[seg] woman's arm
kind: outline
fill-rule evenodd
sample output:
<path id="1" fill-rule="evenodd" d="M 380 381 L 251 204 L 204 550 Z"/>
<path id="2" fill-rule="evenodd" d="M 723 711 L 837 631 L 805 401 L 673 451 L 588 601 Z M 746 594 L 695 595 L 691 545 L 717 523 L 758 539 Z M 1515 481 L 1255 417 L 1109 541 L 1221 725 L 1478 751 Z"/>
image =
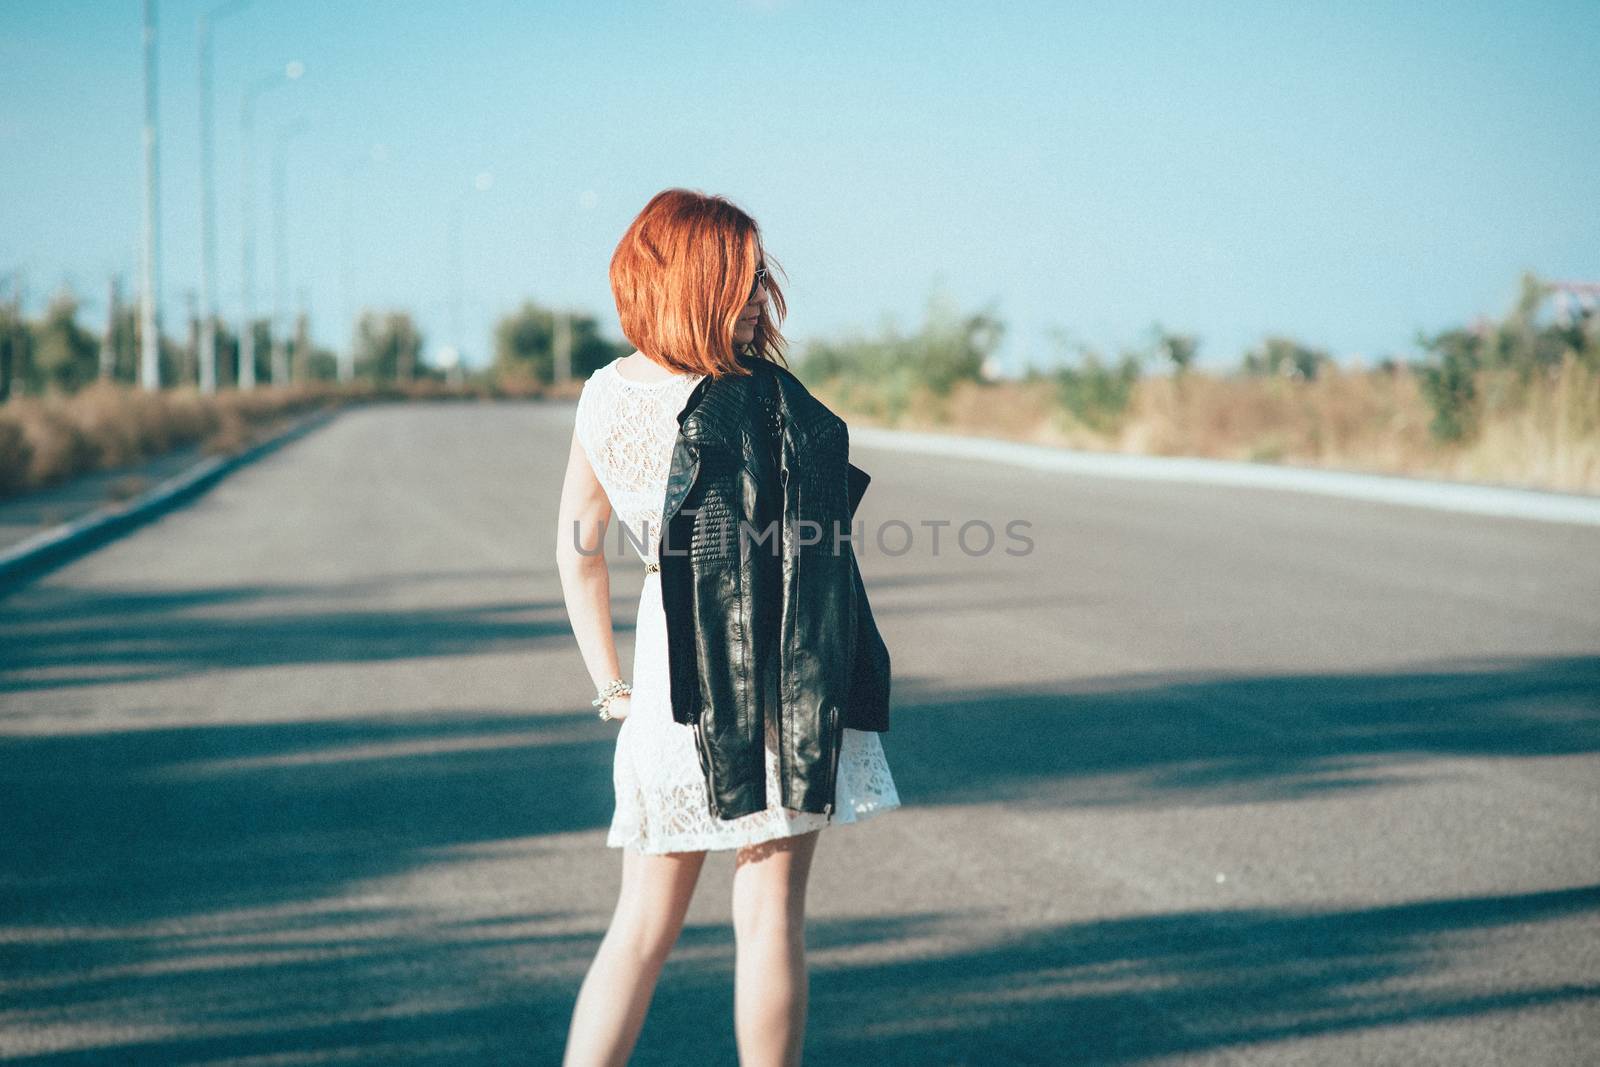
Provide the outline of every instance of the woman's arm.
<path id="1" fill-rule="evenodd" d="M 600 550 L 613 509 L 574 432 L 558 508 L 556 560 L 568 616 L 582 656 L 596 691 L 621 674 L 614 639 L 611 614 L 608 563 Z M 630 708 L 627 697 L 615 699 L 611 705 L 613 717 L 624 718 Z M 580 546 L 592 554 L 578 551 Z"/>

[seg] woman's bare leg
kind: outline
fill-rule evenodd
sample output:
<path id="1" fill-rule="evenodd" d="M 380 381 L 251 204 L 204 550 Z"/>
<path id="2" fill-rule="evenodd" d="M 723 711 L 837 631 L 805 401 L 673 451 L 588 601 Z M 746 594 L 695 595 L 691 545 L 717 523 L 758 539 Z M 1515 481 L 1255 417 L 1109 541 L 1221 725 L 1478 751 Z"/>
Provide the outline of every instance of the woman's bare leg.
<path id="1" fill-rule="evenodd" d="M 568 1034 L 563 1067 L 626 1064 L 641 1031 L 662 966 L 678 938 L 706 855 L 704 851 L 648 855 L 625 847 L 621 889 L 611 922 L 581 987 Z"/>
<path id="2" fill-rule="evenodd" d="M 736 942 L 735 1033 L 741 1067 L 796 1067 L 800 1064 L 808 1002 L 808 982 L 804 935 L 806 888 L 820 830 L 742 848 L 737 853 L 733 886 L 733 914 Z"/>

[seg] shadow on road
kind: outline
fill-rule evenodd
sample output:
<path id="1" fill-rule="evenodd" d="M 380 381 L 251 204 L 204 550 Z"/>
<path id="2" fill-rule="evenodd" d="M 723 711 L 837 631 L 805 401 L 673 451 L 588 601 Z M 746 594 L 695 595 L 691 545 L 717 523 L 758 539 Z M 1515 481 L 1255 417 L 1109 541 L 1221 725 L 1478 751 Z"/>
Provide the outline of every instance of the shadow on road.
<path id="1" fill-rule="evenodd" d="M 916 803 L 1008 802 L 1030 806 L 1162 806 L 1288 800 L 1340 790 L 1392 786 L 1397 780 L 1386 766 L 1443 757 L 1516 758 L 1580 755 L 1600 750 L 1600 657 L 1515 657 L 1439 670 L 1338 675 L 1304 673 L 1249 677 L 1176 674 L 1123 675 L 1081 682 L 1064 691 L 922 692 L 916 680 L 898 686 L 892 731 L 886 737 L 897 779 L 906 779 Z"/>
<path id="2" fill-rule="evenodd" d="M 586 712 L 535 716 L 485 709 L 479 714 L 416 712 L 311 721 L 0 736 L 0 809 L 5 816 L 0 967 L 14 1025 L 152 1025 L 156 1036 L 106 1036 L 104 1046 L 116 1062 L 176 1063 L 247 1054 L 351 1054 L 359 1061 L 517 1057 L 555 1063 L 575 990 L 596 938 L 540 929 L 557 920 L 603 927 L 602 917 L 520 915 L 461 921 L 395 894 L 363 896 L 363 884 L 449 866 L 476 849 L 505 849 L 531 880 L 560 878 L 563 857 L 548 835 L 603 831 L 610 817 L 611 733 Z M 1036 927 L 1011 942 L 932 951 L 932 933 L 960 942 L 969 917 L 959 913 L 812 923 L 809 943 L 823 961 L 831 947 L 908 945 L 896 963 L 817 964 L 813 969 L 810 1052 L 821 1063 L 1118 1063 L 1303 1035 L 1378 1027 L 1597 997 L 1600 984 L 1487 994 L 1429 977 L 1507 936 L 1508 926 L 1600 913 L 1600 888 L 1581 888 L 1312 913 L 1283 909 L 1188 912 Z M 887 745 L 907 805 L 1164 806 L 1298 798 L 1386 784 L 1384 764 L 1440 758 L 1571 755 L 1600 749 L 1600 657 L 1490 663 L 1436 673 L 1252 677 L 1138 676 L 1044 692 L 918 693 L 915 679 L 902 684 Z M 166 607 L 258 595 L 248 589 L 163 597 L 147 594 L 44 606 L 21 624 L 37 638 L 3 655 L 8 687 L 26 692 L 17 670 L 90 661 L 123 678 L 258 663 L 394 657 L 570 636 L 559 605 L 510 601 L 459 611 L 351 616 L 327 611 L 227 623 L 159 621 Z M 697 927 L 669 964 L 636 1063 L 731 1062 L 731 932 Z M 128 645 L 126 620 L 143 612 L 154 620 Z"/>
<path id="3" fill-rule="evenodd" d="M 309 583 L 304 586 L 215 586 L 186 590 L 85 590 L 57 585 L 30 589 L 26 599 L 9 601 L 10 614 L 0 632 L 0 693 L 177 678 L 232 669 L 301 664 L 386 661 L 488 652 L 497 649 L 523 651 L 540 642 L 572 642 L 572 631 L 562 599 L 479 600 L 464 606 L 371 607 L 371 598 L 432 581 L 499 580 L 512 589 L 528 582 L 528 572 L 471 572 L 417 573 L 358 581 Z M 614 630 L 620 634 L 633 630 L 629 597 L 614 597 Z M 69 672 L 42 679 L 28 675 L 40 672 Z M 328 609 L 342 600 L 353 605 L 348 610 Z M 226 609 L 230 614 L 206 615 L 208 609 Z"/>

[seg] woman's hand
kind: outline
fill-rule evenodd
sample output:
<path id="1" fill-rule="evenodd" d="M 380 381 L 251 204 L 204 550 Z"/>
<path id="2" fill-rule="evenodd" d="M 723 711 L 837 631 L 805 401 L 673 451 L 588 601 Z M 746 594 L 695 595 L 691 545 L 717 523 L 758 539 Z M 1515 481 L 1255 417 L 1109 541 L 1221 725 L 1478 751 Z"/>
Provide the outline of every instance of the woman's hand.
<path id="1" fill-rule="evenodd" d="M 621 720 L 626 718 L 630 711 L 630 695 L 621 695 L 611 699 L 609 706 L 612 720 Z"/>

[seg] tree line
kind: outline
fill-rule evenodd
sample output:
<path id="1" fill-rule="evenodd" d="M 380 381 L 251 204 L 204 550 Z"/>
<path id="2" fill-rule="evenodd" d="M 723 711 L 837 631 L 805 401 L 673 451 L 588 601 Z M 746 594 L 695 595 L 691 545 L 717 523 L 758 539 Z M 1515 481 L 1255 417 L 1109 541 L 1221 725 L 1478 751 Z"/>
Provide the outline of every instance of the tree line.
<path id="1" fill-rule="evenodd" d="M 1417 375 L 1432 411 L 1431 432 L 1439 442 L 1463 442 L 1478 430 L 1486 405 L 1507 402 L 1569 358 L 1600 372 L 1600 318 L 1592 304 L 1565 315 L 1543 315 L 1552 287 L 1531 273 L 1523 275 L 1518 296 L 1505 315 L 1415 337 L 1419 358 L 1383 357 L 1372 370 L 1390 375 L 1404 368 Z M 957 382 L 993 379 L 992 360 L 1007 327 L 991 307 L 966 312 L 936 294 L 918 329 L 813 341 L 791 360 L 796 372 L 809 379 L 871 383 L 892 418 L 918 389 L 947 395 Z M 137 307 L 116 305 L 103 329 L 91 331 L 79 323 L 80 301 L 64 288 L 36 318 L 24 318 L 19 298 L 0 304 L 0 397 L 74 392 L 99 379 L 133 385 L 138 380 Z M 1143 341 L 1109 355 L 1058 330 L 1051 337 L 1062 359 L 1050 369 L 1029 368 L 1025 380 L 1049 379 L 1059 402 L 1086 426 L 1109 431 L 1123 415 L 1140 379 L 1156 372 L 1181 378 L 1195 372 L 1202 339 L 1155 323 Z M 632 346 L 604 336 L 596 316 L 562 311 L 528 299 L 494 325 L 492 362 L 465 374 L 491 383 L 541 388 L 569 378 L 579 381 Z M 351 340 L 355 377 L 367 383 L 396 384 L 445 379 L 448 370 L 425 361 L 425 338 L 409 311 L 367 310 L 360 315 Z M 1314 381 L 1336 361 L 1327 350 L 1288 336 L 1268 335 L 1219 376 Z M 339 375 L 336 354 L 312 341 L 304 314 L 286 344 L 290 382 L 334 382 Z M 197 381 L 198 323 L 192 323 L 187 339 L 161 338 L 161 381 L 183 385 Z M 218 322 L 219 387 L 235 384 L 240 339 Z M 268 319 L 255 322 L 256 381 L 270 383 L 273 359 Z M 1496 395 L 1485 394 L 1484 372 L 1498 372 Z"/>
<path id="2" fill-rule="evenodd" d="M 1475 435 L 1491 405 L 1514 405 L 1568 360 L 1600 373 L 1600 315 L 1591 303 L 1562 314 L 1544 314 L 1554 287 L 1530 272 L 1521 277 L 1518 297 L 1504 315 L 1433 333 L 1420 331 L 1414 339 L 1420 355 L 1407 359 L 1385 355 L 1369 370 L 1389 376 L 1406 370 L 1417 376 L 1432 411 L 1431 434 L 1437 442 L 1461 442 Z M 872 386 L 873 395 L 891 421 L 906 409 L 918 389 L 946 396 L 957 382 L 992 380 L 992 360 L 1005 329 L 991 307 L 963 313 L 938 294 L 930 301 L 923 324 L 909 333 L 887 328 L 878 335 L 812 342 L 795 363 L 796 372 L 819 381 Z M 1049 369 L 1029 368 L 1023 380 L 1053 382 L 1056 399 L 1083 425 L 1109 433 L 1126 413 L 1139 381 L 1152 374 L 1169 374 L 1180 381 L 1195 372 L 1202 339 L 1153 324 L 1143 342 L 1120 348 L 1114 357 L 1092 345 L 1073 342 L 1065 331 L 1052 331 L 1060 361 Z M 1338 363 L 1328 350 L 1285 335 L 1269 335 L 1243 353 L 1235 365 L 1212 373 L 1223 379 L 1275 379 L 1312 382 Z M 1497 381 L 1492 395 L 1485 383 L 1486 375 Z"/>

